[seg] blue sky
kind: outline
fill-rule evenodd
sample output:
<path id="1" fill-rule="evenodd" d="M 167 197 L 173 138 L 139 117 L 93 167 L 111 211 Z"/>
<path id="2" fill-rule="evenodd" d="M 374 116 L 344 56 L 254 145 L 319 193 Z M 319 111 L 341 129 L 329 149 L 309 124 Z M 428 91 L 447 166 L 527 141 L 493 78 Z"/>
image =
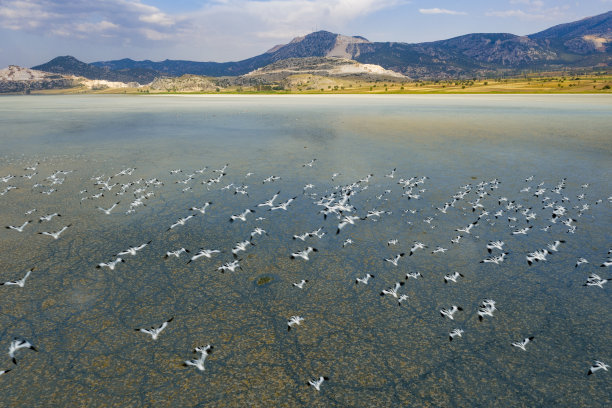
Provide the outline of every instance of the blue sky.
<path id="1" fill-rule="evenodd" d="M 565 1 L 561 0 L 271 0 L 0 0 L 0 68 L 11 64 L 30 66 L 45 62 L 58 55 L 72 55 L 86 62 L 124 58 L 161 60 L 166 59 L 186 59 L 200 61 L 226 61 L 243 59 L 262 53 L 276 44 L 287 43 L 294 37 L 318 30 L 326 30 L 347 35 L 361 35 L 372 41 L 420 42 L 437 40 L 474 32 L 508 32 L 520 35 L 535 33 L 551 26 L 603 13 L 612 9 L 612 0 Z"/>

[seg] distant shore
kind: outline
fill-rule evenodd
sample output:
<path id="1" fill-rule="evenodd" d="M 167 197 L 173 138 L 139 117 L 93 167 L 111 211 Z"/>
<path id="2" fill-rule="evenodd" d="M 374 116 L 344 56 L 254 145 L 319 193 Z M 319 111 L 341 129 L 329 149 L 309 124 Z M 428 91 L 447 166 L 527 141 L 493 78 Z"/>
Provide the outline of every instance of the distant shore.
<path id="1" fill-rule="evenodd" d="M 156 89 L 149 85 L 130 88 L 93 88 L 80 87 L 60 89 L 32 90 L 29 94 L 122 94 L 145 95 L 338 95 L 363 94 L 368 95 L 419 94 L 456 94 L 460 95 L 471 94 L 612 94 L 612 75 L 598 75 L 566 76 L 562 76 L 458 80 L 430 81 L 405 81 L 401 82 L 383 81 L 368 82 L 359 81 L 354 78 L 335 78 L 314 76 L 294 78 L 276 84 L 254 87 L 227 86 L 204 89 L 183 89 L 179 86 L 162 89 Z"/>

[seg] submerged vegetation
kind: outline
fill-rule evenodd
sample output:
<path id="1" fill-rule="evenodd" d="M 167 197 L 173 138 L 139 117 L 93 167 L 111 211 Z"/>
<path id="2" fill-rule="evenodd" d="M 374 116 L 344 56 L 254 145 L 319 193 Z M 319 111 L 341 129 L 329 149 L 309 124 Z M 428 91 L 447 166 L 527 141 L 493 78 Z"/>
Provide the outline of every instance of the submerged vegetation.
<path id="1" fill-rule="evenodd" d="M 263 276 L 258 278 L 257 282 L 256 282 L 258 286 L 266 285 L 272 281 L 272 277 L 268 276 Z"/>

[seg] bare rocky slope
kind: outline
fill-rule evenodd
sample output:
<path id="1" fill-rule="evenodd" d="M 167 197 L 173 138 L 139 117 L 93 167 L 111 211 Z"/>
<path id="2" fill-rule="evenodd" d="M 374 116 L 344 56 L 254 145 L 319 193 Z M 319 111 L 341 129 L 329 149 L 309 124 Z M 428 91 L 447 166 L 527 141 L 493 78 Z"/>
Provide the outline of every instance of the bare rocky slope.
<path id="1" fill-rule="evenodd" d="M 78 85 L 78 80 L 72 77 L 25 68 L 13 65 L 7 68 L 0 70 L 0 93 L 28 93 L 35 90 L 52 89 L 60 89 L 71 88 Z"/>

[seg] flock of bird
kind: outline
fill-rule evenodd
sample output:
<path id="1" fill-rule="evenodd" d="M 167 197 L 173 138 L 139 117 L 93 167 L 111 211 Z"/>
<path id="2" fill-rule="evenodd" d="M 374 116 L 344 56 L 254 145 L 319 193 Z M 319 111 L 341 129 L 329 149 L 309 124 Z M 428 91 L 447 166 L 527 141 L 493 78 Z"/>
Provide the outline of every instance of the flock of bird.
<path id="1" fill-rule="evenodd" d="M 581 185 L 581 194 L 571 198 L 566 195 L 566 178 L 551 186 L 534 182 L 534 175 L 525 179 L 525 185 L 512 198 L 496 194 L 502 181 L 495 179 L 462 186 L 444 202 L 430 207 L 384 210 L 376 208 L 372 201 L 382 208 L 394 191 L 405 204 L 423 199 L 428 190 L 428 176 L 400 178 L 395 168 L 380 179 L 393 187 L 377 192 L 374 198 L 360 201 L 358 197 L 372 187 L 375 174 L 369 174 L 360 179 L 317 192 L 314 184 L 305 184 L 300 195 L 286 194 L 276 188 L 270 198 L 262 202 L 254 202 L 238 214 L 227 214 L 227 222 L 253 224 L 253 230 L 231 248 L 171 248 L 159 258 L 188 256 L 187 264 L 225 257 L 212 270 L 230 274 L 242 268 L 240 256 L 257 246 L 257 240 L 270 235 L 259 223 L 281 212 L 291 212 L 295 203 L 301 201 L 309 202 L 313 209 L 312 215 L 321 219 L 321 227 L 312 231 L 287 233 L 287 240 L 303 244 L 285 255 L 296 262 L 309 262 L 312 257 L 325 256 L 312 239 L 338 240 L 338 250 L 353 244 L 361 229 L 400 210 L 406 224 L 423 223 L 430 228 L 439 228 L 446 214 L 457 212 L 469 219 L 468 223 L 449 230 L 448 241 L 423 243 L 415 240 L 406 244 L 403 237 L 385 237 L 386 251 L 404 247 L 380 259 L 378 272 L 351 277 L 356 291 L 381 279 L 381 275 L 392 276 L 400 270 L 403 277 L 394 279 L 376 291 L 383 298 L 389 298 L 400 306 L 411 301 L 407 293 L 402 293 L 407 281 L 435 279 L 433 271 L 405 271 L 406 258 L 422 256 L 442 256 L 472 237 L 478 238 L 481 231 L 496 224 L 504 227 L 498 238 L 482 245 L 483 258 L 479 261 L 491 268 L 513 259 L 523 258 L 528 267 L 544 263 L 563 250 L 565 244 L 580 231 L 580 217 L 604 200 L 587 203 L 588 184 Z M 167 184 L 157 179 L 130 178 L 137 169 L 129 167 L 111 176 L 103 175 L 92 177 L 86 189 L 80 191 L 79 203 L 95 202 L 92 209 L 102 216 L 132 215 L 153 201 L 159 188 Z M 249 196 L 249 185 L 232 183 L 221 186 L 230 166 L 226 164 L 220 168 L 211 170 L 208 178 L 204 176 L 208 169 L 202 168 L 185 175 L 182 169 L 169 170 L 171 176 L 180 178 L 172 183 L 183 185 L 182 193 L 193 192 L 198 183 L 205 189 L 227 190 L 230 196 Z M 35 232 L 58 240 L 71 232 L 72 224 L 61 225 L 62 215 L 58 212 L 42 215 L 34 222 L 37 209 L 24 209 L 25 220 L 16 219 L 13 225 L 6 225 L 7 233 L 20 234 L 26 239 L 34 224 L 53 226 L 49 230 Z M 495 318 L 496 301 L 485 297 L 474 311 L 453 303 L 439 309 L 440 318 L 454 324 L 457 315 L 472 313 L 481 321 Z M 139 256 L 157 237 L 145 237 L 142 242 L 99 260 L 95 267 L 113 271 L 126 262 L 126 258 Z M 167 234 L 180 233 L 195 217 L 206 217 L 216 204 L 208 202 L 194 204 L 174 222 L 164 227 Z M 522 254 L 512 250 L 512 244 L 536 229 L 555 236 L 546 244 Z M 28 188 L 47 196 L 58 193 L 71 170 L 54 172 Z M 38 173 L 37 163 L 24 169 L 28 173 L 3 176 L 0 180 L 6 186 L 0 193 L 10 198 L 11 191 L 23 188 L 8 183 L 17 178 L 32 180 Z M 207 358 L 213 351 L 213 345 L 207 344 L 193 349 L 198 358 L 184 360 L 183 365 L 204 372 Z M 8 354 L 15 366 L 22 349 L 39 350 L 25 338 L 15 338 L 9 345 Z M 175 319 L 171 317 L 148 328 L 134 328 L 138 332 L 146 334 L 155 342 Z M 522 333 L 522 340 L 508 339 L 508 345 L 524 351 L 538 346 L 533 333 Z M 446 285 L 458 285 L 470 271 L 448 271 L 438 279 Z M 603 289 L 611 279 L 591 272 L 583 285 L 596 290 Z M 283 179 L 281 175 L 272 175 L 255 180 L 254 173 L 249 172 L 243 178 L 262 188 Z M 287 331 L 304 330 L 309 318 L 296 314 L 287 317 Z M 0 285 L 24 288 L 29 279 L 36 279 L 36 267 L 31 267 L 20 278 Z M 464 327 L 448 327 L 448 340 L 455 342 L 469 334 Z M 304 383 L 318 392 L 330 377 L 323 375 L 308 380 Z M 612 265 L 612 249 L 597 262 L 603 272 Z M 587 372 L 588 376 L 611 366 L 596 359 Z M 579 256 L 572 267 L 581 269 L 592 262 Z M 304 289 L 310 280 L 305 278 L 290 284 L 298 290 Z M 522 205 L 525 197 L 537 199 L 538 207 Z M 315 166 L 316 158 L 302 165 L 304 171 Z M 113 201 L 105 206 L 95 204 L 108 197 Z M 331 178 L 333 183 L 342 174 L 334 173 Z M 0 375 L 8 373 L 12 369 L 4 369 Z"/>

